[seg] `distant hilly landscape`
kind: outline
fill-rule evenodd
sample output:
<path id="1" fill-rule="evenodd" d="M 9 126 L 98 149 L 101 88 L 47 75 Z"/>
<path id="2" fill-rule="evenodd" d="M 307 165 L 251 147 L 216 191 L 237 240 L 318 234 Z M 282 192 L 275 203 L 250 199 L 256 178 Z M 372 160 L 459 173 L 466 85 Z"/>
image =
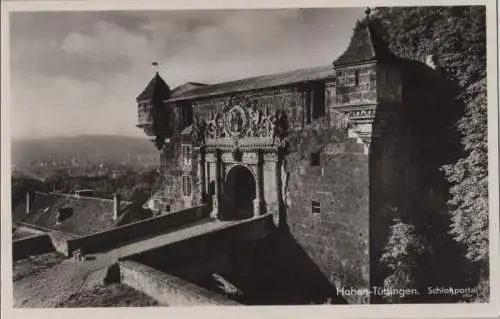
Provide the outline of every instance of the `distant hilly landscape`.
<path id="1" fill-rule="evenodd" d="M 50 160 L 65 161 L 76 159 L 83 161 L 92 161 L 101 160 L 108 163 L 119 163 L 124 161 L 129 162 L 159 160 L 159 152 L 152 143 L 147 138 L 106 135 L 83 135 L 72 137 L 57 137 L 25 139 L 13 140 L 11 143 L 11 151 L 12 165 L 34 161 Z"/>

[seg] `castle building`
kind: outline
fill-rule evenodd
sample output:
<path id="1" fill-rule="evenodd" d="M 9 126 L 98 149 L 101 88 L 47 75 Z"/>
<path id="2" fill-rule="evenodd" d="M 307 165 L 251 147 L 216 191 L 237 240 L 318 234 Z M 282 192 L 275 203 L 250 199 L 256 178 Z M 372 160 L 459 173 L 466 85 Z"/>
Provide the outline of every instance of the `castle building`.
<path id="1" fill-rule="evenodd" d="M 407 160 L 394 136 L 405 136 L 404 128 L 396 123 L 403 101 L 403 92 L 399 60 L 377 34 L 369 16 L 357 23 L 347 49 L 330 65 L 209 85 L 191 82 L 172 90 L 157 72 L 138 98 L 138 126 L 149 136 L 161 152 L 163 186 L 151 199 L 151 207 L 162 213 L 202 204 L 210 205 L 213 219 L 228 220 L 252 218 L 271 213 L 277 228 L 288 231 L 326 277 L 338 287 L 368 288 L 381 283 L 376 263 L 385 242 L 390 220 L 386 206 L 405 195 L 405 164 Z M 366 296 L 353 295 L 354 301 L 366 302 Z"/>

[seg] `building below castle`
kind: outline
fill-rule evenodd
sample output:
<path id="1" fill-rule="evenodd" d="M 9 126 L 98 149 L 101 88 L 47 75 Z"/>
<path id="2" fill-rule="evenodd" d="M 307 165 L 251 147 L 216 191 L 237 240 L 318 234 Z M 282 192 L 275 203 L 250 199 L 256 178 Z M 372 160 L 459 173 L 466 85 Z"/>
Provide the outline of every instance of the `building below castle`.
<path id="1" fill-rule="evenodd" d="M 115 194 L 113 199 L 95 197 L 92 190 L 78 190 L 71 194 L 52 192 L 48 193 L 37 191 L 28 192 L 25 198 L 14 205 L 12 213 L 13 221 L 13 240 L 35 235 L 47 233 L 54 237 L 64 239 L 76 238 L 110 230 L 117 227 L 151 217 L 151 212 L 135 205 L 131 202 L 122 200 L 119 194 Z"/>

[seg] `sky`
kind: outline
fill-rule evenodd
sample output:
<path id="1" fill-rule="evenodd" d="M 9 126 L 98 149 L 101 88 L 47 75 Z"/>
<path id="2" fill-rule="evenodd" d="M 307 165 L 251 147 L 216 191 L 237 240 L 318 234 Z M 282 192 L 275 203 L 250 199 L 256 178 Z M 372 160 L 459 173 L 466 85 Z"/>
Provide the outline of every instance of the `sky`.
<path id="1" fill-rule="evenodd" d="M 132 136 L 144 136 L 143 132 L 135 127 L 137 112 L 135 98 L 144 88 L 157 70 L 172 89 L 186 82 L 217 83 L 241 78 L 329 64 L 346 49 L 356 20 L 363 17 L 365 8 L 291 9 L 242 10 L 134 11 L 104 11 L 14 12 L 10 14 L 10 91 L 9 108 L 11 139 L 58 136 L 71 136 L 83 134 L 108 134 Z M 152 66 L 152 62 L 159 62 L 159 67 Z"/>

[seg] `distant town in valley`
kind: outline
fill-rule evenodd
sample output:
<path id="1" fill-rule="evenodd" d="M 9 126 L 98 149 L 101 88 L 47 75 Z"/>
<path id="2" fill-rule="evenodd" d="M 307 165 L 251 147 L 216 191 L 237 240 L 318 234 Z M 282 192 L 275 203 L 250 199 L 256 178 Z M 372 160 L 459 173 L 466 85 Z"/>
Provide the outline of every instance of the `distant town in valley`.
<path id="1" fill-rule="evenodd" d="M 90 176 L 111 175 L 110 168 L 120 166 L 132 168 L 139 171 L 145 169 L 159 167 L 159 155 L 157 150 L 147 138 L 106 135 L 82 135 L 73 137 L 54 137 L 31 139 L 21 139 L 13 140 L 11 146 L 12 152 L 11 156 L 12 172 L 16 174 L 24 174 L 36 178 L 45 179 L 54 171 L 66 171 L 70 176 L 85 175 Z"/>
<path id="2" fill-rule="evenodd" d="M 56 137 L 13 140 L 11 145 L 12 153 L 12 197 L 14 201 L 19 200 L 27 189 L 35 187 L 39 190 L 55 192 L 71 193 L 83 189 L 94 189 L 94 195 L 109 198 L 114 193 L 119 191 L 125 194 L 125 198 L 130 198 L 138 188 L 150 195 L 155 180 L 159 177 L 160 159 L 158 151 L 147 138 L 104 135 L 83 135 L 72 137 Z"/>

